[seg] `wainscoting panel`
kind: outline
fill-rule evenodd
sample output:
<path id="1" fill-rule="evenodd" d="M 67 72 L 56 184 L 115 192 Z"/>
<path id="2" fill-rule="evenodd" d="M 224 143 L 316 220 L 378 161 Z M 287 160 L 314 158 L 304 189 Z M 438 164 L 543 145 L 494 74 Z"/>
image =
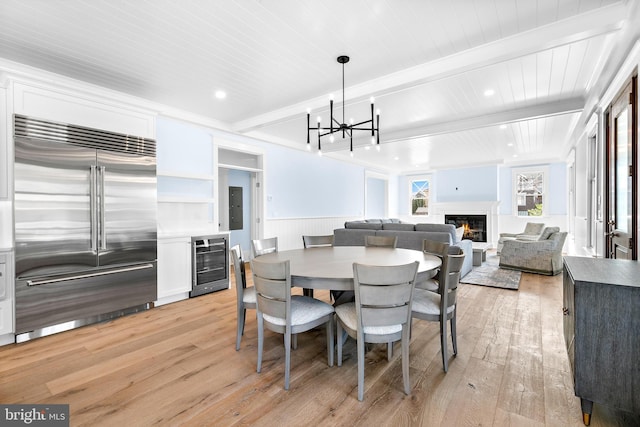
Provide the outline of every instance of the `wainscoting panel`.
<path id="1" fill-rule="evenodd" d="M 278 246 L 280 250 L 298 249 L 303 247 L 302 235 L 324 235 L 333 234 L 333 230 L 337 228 L 344 228 L 344 223 L 348 221 L 362 219 L 359 217 L 326 217 L 324 218 L 302 218 L 276 219 L 266 220 L 264 226 L 264 237 L 278 237 Z"/>

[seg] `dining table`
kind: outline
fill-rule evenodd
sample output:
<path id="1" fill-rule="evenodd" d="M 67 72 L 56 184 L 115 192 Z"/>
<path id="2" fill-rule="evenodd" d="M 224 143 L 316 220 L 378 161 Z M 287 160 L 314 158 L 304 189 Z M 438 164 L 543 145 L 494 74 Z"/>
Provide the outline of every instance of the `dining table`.
<path id="1" fill-rule="evenodd" d="M 333 246 L 331 247 L 317 247 L 302 249 L 295 249 L 269 253 L 258 257 L 261 261 L 272 262 L 281 262 L 289 259 L 292 286 L 301 287 L 306 289 L 353 290 L 353 263 L 381 266 L 387 266 L 407 264 L 415 261 L 419 262 L 416 284 L 426 280 L 434 276 L 441 265 L 441 259 L 436 256 L 419 251 L 400 248 L 372 247 L 358 246 Z"/>

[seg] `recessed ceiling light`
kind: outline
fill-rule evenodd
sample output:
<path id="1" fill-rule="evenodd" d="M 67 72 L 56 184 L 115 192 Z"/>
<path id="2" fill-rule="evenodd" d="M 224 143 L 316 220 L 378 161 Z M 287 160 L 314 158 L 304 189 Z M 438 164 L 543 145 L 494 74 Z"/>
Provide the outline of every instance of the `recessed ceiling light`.
<path id="1" fill-rule="evenodd" d="M 484 96 L 486 97 L 490 97 L 494 95 L 495 93 L 496 92 L 492 89 L 486 89 L 484 92 Z"/>
<path id="2" fill-rule="evenodd" d="M 507 128 L 507 125 L 506 124 L 502 124 L 498 127 L 503 130 Z"/>
<path id="3" fill-rule="evenodd" d="M 519 156 L 517 154 L 512 154 L 514 155 L 511 157 L 515 158 Z"/>
<path id="4" fill-rule="evenodd" d="M 508 143 L 507 146 L 511 147 L 515 144 L 512 143 Z"/>
<path id="5" fill-rule="evenodd" d="M 394 156 L 394 160 L 397 160 L 395 161 L 399 160 L 399 158 L 397 155 L 395 158 Z"/>
<path id="6" fill-rule="evenodd" d="M 225 99 L 227 95 L 225 91 L 221 90 L 216 90 L 214 96 L 218 99 Z"/>

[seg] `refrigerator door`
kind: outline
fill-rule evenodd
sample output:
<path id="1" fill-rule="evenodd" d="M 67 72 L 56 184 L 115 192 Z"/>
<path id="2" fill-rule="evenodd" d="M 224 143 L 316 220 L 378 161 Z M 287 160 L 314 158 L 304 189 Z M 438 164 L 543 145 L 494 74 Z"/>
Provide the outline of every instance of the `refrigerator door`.
<path id="1" fill-rule="evenodd" d="M 95 165 L 95 150 L 50 141 L 15 138 L 15 245 L 16 277 L 25 277 L 71 273 L 96 266 L 97 238 L 92 226 L 97 219 L 92 202 L 96 195 L 95 179 L 97 172 Z"/>
<path id="2" fill-rule="evenodd" d="M 97 155 L 98 181 L 98 266 L 104 266 L 154 261 L 157 257 L 157 185 L 155 157 L 135 155 L 98 150 Z"/>

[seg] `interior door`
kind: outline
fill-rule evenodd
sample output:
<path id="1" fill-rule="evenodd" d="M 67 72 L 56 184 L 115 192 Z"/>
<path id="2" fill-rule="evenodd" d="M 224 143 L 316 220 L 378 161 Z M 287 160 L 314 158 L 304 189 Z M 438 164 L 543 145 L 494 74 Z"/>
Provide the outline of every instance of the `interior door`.
<path id="1" fill-rule="evenodd" d="M 637 111 L 636 94 L 636 77 L 634 77 L 610 106 L 608 115 L 607 150 L 608 202 L 607 211 L 608 225 L 607 258 L 637 259 L 635 244 L 637 240 L 637 188 L 636 171 L 637 147 L 636 122 Z"/>

